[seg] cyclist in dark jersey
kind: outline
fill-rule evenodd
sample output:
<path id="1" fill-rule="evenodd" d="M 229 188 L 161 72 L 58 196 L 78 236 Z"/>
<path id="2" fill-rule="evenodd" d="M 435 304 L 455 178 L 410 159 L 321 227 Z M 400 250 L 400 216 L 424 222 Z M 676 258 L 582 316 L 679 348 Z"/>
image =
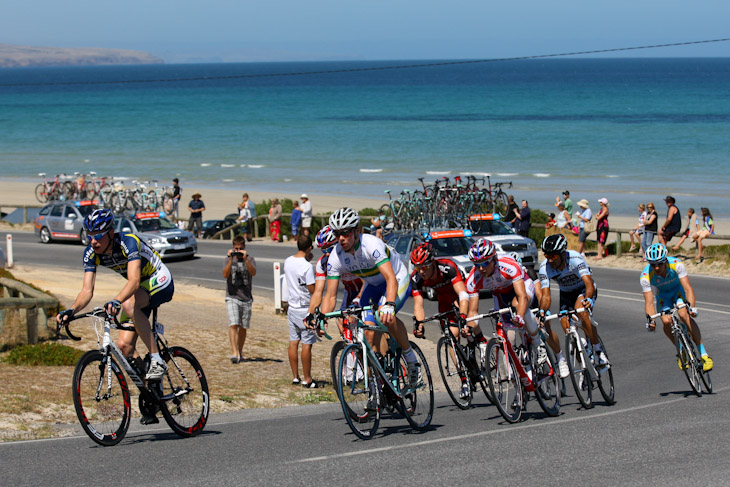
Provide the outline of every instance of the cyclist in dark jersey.
<path id="1" fill-rule="evenodd" d="M 119 331 L 118 344 L 123 353 L 128 356 L 134 353 L 137 333 L 150 351 L 150 366 L 146 376 L 146 380 L 159 380 L 166 370 L 166 366 L 153 339 L 149 316 L 153 309 L 172 299 L 174 288 L 172 277 L 167 267 L 163 264 L 159 255 L 145 243 L 133 234 L 116 234 L 113 230 L 113 214 L 108 209 L 100 209 L 89 214 L 83 222 L 90 242 L 83 254 L 84 275 L 83 286 L 71 307 L 57 315 L 57 322 L 62 323 L 89 304 L 93 296 L 97 266 L 108 267 L 127 279 L 127 283 L 115 297 L 104 305 L 107 312 L 115 316 L 123 311 L 120 321 L 125 321 L 124 314 L 132 318 L 136 332 Z"/>

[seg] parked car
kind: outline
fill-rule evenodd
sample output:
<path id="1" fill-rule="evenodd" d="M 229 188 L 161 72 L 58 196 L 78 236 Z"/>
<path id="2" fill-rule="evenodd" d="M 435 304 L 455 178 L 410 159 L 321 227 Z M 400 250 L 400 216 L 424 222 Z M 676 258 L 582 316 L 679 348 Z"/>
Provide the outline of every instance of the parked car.
<path id="1" fill-rule="evenodd" d="M 510 254 L 514 252 L 520 256 L 522 261 L 522 265 L 527 269 L 532 279 L 536 278 L 539 265 L 538 258 L 538 251 L 536 243 L 531 239 L 518 235 L 515 231 L 509 224 L 502 221 L 499 214 L 478 214 L 469 216 L 469 224 L 472 235 L 475 239 L 485 237 L 494 243 L 497 248 L 498 252 Z"/>
<path id="2" fill-rule="evenodd" d="M 207 239 L 211 238 L 220 231 L 236 223 L 239 215 L 235 213 L 226 215 L 224 219 L 205 220 L 202 225 L 202 238 Z M 235 235 L 236 234 L 240 233 L 240 227 L 234 230 Z"/>
<path id="3" fill-rule="evenodd" d="M 157 212 L 147 212 L 129 216 L 116 216 L 114 224 L 115 233 L 134 233 L 156 251 L 163 259 L 175 257 L 193 257 L 197 250 L 197 241 L 192 233 L 178 228 L 175 224 Z"/>
<path id="4" fill-rule="evenodd" d="M 84 201 L 55 201 L 44 206 L 34 220 L 34 232 L 39 238 L 42 243 L 47 244 L 55 240 L 77 241 L 85 245 L 88 243 L 83 223 L 85 217 L 94 210 L 98 208 L 98 202 L 94 200 Z"/>

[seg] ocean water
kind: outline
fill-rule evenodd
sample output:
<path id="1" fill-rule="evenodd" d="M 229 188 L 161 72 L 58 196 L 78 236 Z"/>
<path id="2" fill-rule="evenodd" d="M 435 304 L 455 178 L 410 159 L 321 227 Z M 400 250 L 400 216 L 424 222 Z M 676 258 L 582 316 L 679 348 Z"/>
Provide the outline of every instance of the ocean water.
<path id="1" fill-rule="evenodd" d="M 549 209 L 560 191 L 569 188 L 575 201 L 587 197 L 595 209 L 598 197 L 608 197 L 614 212 L 634 215 L 637 202 L 655 201 L 660 209 L 664 195 L 674 194 L 683 213 L 687 206 L 708 206 L 715 216 L 730 216 L 730 58 L 701 59 L 558 59 L 501 62 L 289 76 L 284 74 L 343 70 L 416 63 L 370 62 L 273 63 L 0 69 L 0 169 L 3 177 L 35 179 L 38 172 L 92 171 L 105 175 L 166 181 L 177 175 L 184 186 L 199 183 L 223 188 L 335 194 L 383 196 L 383 190 L 417 189 L 419 176 L 429 180 L 468 174 L 490 174 L 493 181 L 513 181 L 516 199 L 528 199 L 532 207 Z"/>

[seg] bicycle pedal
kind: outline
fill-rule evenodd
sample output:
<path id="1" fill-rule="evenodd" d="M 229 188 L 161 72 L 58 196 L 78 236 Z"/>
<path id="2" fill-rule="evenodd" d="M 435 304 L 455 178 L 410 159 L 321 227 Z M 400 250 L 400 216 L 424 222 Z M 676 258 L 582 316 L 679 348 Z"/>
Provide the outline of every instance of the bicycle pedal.
<path id="1" fill-rule="evenodd" d="M 159 419 L 155 416 L 142 416 L 140 419 L 140 424 L 145 425 L 147 425 L 159 423 Z"/>

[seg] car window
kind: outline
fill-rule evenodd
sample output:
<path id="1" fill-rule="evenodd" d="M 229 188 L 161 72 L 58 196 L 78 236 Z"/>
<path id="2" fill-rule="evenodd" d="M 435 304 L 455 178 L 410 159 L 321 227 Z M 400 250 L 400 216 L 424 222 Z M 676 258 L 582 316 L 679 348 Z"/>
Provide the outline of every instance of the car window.
<path id="1" fill-rule="evenodd" d="M 44 207 L 39 211 L 39 215 L 45 215 L 49 214 L 49 213 L 53 207 L 52 205 L 49 205 Z"/>
<path id="2" fill-rule="evenodd" d="M 430 242 L 436 251 L 436 256 L 450 256 L 463 255 L 467 254 L 471 244 L 470 239 L 459 237 L 457 238 L 451 238 L 435 239 Z"/>
<path id="3" fill-rule="evenodd" d="M 138 232 L 146 232 L 173 229 L 177 228 L 173 223 L 168 220 L 164 218 L 152 218 L 148 219 L 137 220 L 136 225 Z"/>
<path id="4" fill-rule="evenodd" d="M 52 209 L 50 215 L 51 216 L 55 217 L 59 217 L 62 216 L 62 208 L 61 206 L 55 205 Z"/>
<path id="5" fill-rule="evenodd" d="M 69 218 L 76 217 L 76 213 L 74 209 L 72 207 L 66 206 L 64 209 L 64 216 L 65 218 Z"/>
<path id="6" fill-rule="evenodd" d="M 516 233 L 511 226 L 502 221 L 496 220 L 487 220 L 489 221 L 471 222 L 472 231 L 477 235 L 513 235 Z"/>
<path id="7" fill-rule="evenodd" d="M 410 241 L 410 237 L 400 237 L 394 242 L 392 241 L 388 243 L 394 247 L 397 252 L 401 254 L 405 254 L 410 252 L 408 245 Z"/>
<path id="8" fill-rule="evenodd" d="M 128 219 L 125 218 L 121 220 L 120 227 L 120 231 L 127 232 L 133 231 L 133 227 L 131 223 Z"/>
<path id="9" fill-rule="evenodd" d="M 77 208 L 82 217 L 86 217 L 87 216 L 96 209 L 98 208 L 97 206 L 93 205 L 89 205 L 85 206 L 81 206 Z"/>

